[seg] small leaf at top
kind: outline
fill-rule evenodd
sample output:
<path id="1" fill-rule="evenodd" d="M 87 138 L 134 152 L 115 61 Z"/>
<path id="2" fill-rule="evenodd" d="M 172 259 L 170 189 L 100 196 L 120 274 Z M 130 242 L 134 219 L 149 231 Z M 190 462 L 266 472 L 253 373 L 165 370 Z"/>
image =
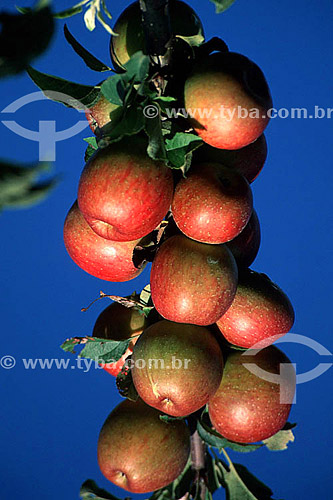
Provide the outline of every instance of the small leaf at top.
<path id="1" fill-rule="evenodd" d="M 236 1 L 234 0 L 209 0 L 214 3 L 216 8 L 216 12 L 217 14 L 222 13 L 232 6 L 232 4 Z"/>
<path id="2" fill-rule="evenodd" d="M 68 42 L 72 47 L 76 53 L 80 56 L 89 68 L 95 71 L 100 72 L 110 71 L 111 69 L 110 67 L 100 61 L 82 46 L 74 37 L 70 32 L 66 24 L 64 26 L 64 31 L 65 37 Z"/>

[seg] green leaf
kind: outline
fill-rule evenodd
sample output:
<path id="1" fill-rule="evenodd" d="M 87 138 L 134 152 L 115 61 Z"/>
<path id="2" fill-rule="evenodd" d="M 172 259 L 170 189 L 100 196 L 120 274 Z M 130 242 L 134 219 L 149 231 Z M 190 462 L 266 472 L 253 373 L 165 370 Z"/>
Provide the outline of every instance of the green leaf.
<path id="1" fill-rule="evenodd" d="M 84 15 L 84 20 L 86 28 L 90 31 L 94 30 L 96 26 L 96 19 L 97 11 L 93 1 L 88 8 Z"/>
<path id="2" fill-rule="evenodd" d="M 202 144 L 202 139 L 195 135 L 190 133 L 181 132 L 177 132 L 171 139 L 167 138 L 165 140 L 168 159 L 171 164 L 172 168 L 184 168 L 187 164 L 187 160 L 190 154 Z"/>
<path id="3" fill-rule="evenodd" d="M 187 43 L 192 47 L 198 47 L 204 43 L 205 39 L 205 38 L 202 31 L 201 30 L 198 34 L 190 36 L 186 36 L 176 35 L 176 38 L 179 38 L 183 40 Z M 214 0 L 210 0 L 212 1 Z"/>
<path id="4" fill-rule="evenodd" d="M 98 148 L 97 141 L 95 136 L 91 136 L 93 137 L 84 138 L 83 140 L 89 144 L 94 150 L 97 150 Z"/>
<path id="5" fill-rule="evenodd" d="M 228 461 L 228 468 L 223 461 L 218 461 L 217 466 L 222 477 L 221 485 L 224 485 L 227 491 L 227 500 L 272 500 L 272 490 L 268 487 L 252 474 L 248 470 L 247 468 L 240 464 L 233 464 L 225 451 L 223 451 Z"/>
<path id="6" fill-rule="evenodd" d="M 85 152 L 85 156 L 84 157 L 85 163 L 89 160 L 91 156 L 93 156 L 97 150 L 98 148 L 97 141 L 95 136 L 87 138 L 84 138 L 84 139 L 88 144 L 88 146 Z"/>
<path id="7" fill-rule="evenodd" d="M 166 423 L 171 423 L 177 420 L 184 420 L 184 417 L 174 417 L 166 414 L 162 414 L 160 415 L 159 416 L 160 420 L 161 420 Z"/>
<path id="8" fill-rule="evenodd" d="M 120 372 L 117 376 L 116 381 L 117 388 L 121 396 L 135 402 L 139 397 L 133 382 L 131 370 L 128 365 L 124 365 Z"/>
<path id="9" fill-rule="evenodd" d="M 201 438 L 207 445 L 218 449 L 220 452 L 226 447 L 238 452 L 250 452 L 255 451 L 263 446 L 262 444 L 241 444 L 232 442 L 228 440 L 211 428 L 208 422 L 208 415 L 206 411 L 205 411 L 200 419 L 197 423 L 197 429 L 199 434 Z"/>
<path id="10" fill-rule="evenodd" d="M 123 105 L 126 94 L 126 83 L 121 75 L 113 75 L 104 81 L 101 87 L 101 91 L 108 101 L 114 104 L 121 106 Z"/>
<path id="11" fill-rule="evenodd" d="M 133 106 L 128 108 L 120 107 L 111 112 L 110 115 L 111 121 L 102 128 L 104 136 L 99 140 L 98 145 L 102 148 L 113 142 L 119 141 L 125 136 L 138 134 L 144 127 L 144 116 L 141 108 Z"/>
<path id="12" fill-rule="evenodd" d="M 139 51 L 132 55 L 132 56 L 128 62 L 124 66 L 126 71 L 125 75 L 127 80 L 134 80 L 134 83 L 141 83 L 148 76 L 149 68 L 150 61 L 148 56 L 144 55 L 142 51 Z"/>
<path id="13" fill-rule="evenodd" d="M 154 160 L 158 160 L 167 161 L 167 154 L 165 145 L 161 119 L 159 112 L 156 117 L 152 118 L 145 118 L 145 123 L 144 128 L 149 140 L 148 144 L 147 151 L 148 156 Z M 158 105 L 153 105 L 159 108 Z"/>
<path id="14" fill-rule="evenodd" d="M 222 13 L 232 6 L 235 1 L 236 0 L 209 0 L 214 3 L 216 8 L 216 12 L 217 14 Z"/>
<path id="15" fill-rule="evenodd" d="M 112 16 L 110 12 L 107 7 L 105 0 L 102 0 L 102 6 L 105 13 L 109 19 L 112 19 Z"/>
<path id="16" fill-rule="evenodd" d="M 70 8 L 62 11 L 58 13 L 54 14 L 54 18 L 61 19 L 63 19 L 71 17 L 83 11 L 83 6 L 90 0 L 84 0 Z"/>
<path id="17" fill-rule="evenodd" d="M 57 182 L 56 178 L 41 182 L 37 182 L 39 175 L 44 172 L 50 170 L 50 166 L 47 162 L 27 167 L 0 161 L 0 208 L 24 208 L 35 204 L 45 199 L 51 190 L 53 189 Z"/>
<path id="18" fill-rule="evenodd" d="M 123 341 L 107 340 L 94 337 L 75 337 L 66 340 L 60 347 L 66 352 L 75 353 L 75 348 L 79 346 L 84 346 L 79 355 L 81 357 L 88 358 L 100 363 L 108 363 L 118 361 L 125 353 L 131 340 L 129 339 Z"/>
<path id="19" fill-rule="evenodd" d="M 291 428 L 287 428 L 281 430 L 271 437 L 267 439 L 263 440 L 263 442 L 270 451 L 282 451 L 287 449 L 288 447 L 288 443 L 290 442 L 294 442 L 295 438 Z"/>
<path id="20" fill-rule="evenodd" d="M 80 489 L 80 496 L 81 500 L 122 500 L 116 497 L 105 490 L 98 487 L 96 483 L 92 480 L 86 480 L 82 485 Z"/>
<path id="21" fill-rule="evenodd" d="M 78 84 L 67 80 L 40 72 L 31 67 L 27 71 L 30 77 L 34 82 L 43 92 L 48 98 L 56 102 L 60 102 L 66 106 L 76 109 L 81 109 L 92 106 L 99 98 L 100 89 L 96 87 Z"/>
<path id="22" fill-rule="evenodd" d="M 157 96 L 153 98 L 155 99 L 154 100 L 160 103 L 163 102 L 168 102 L 166 103 L 173 102 L 177 101 L 177 99 L 173 97 L 169 96 Z"/>
<path id="23" fill-rule="evenodd" d="M 98 10 L 96 15 L 97 19 L 107 32 L 111 35 L 115 35 L 115 33 L 107 23 L 104 18 L 103 14 L 101 10 Z"/>
<path id="24" fill-rule="evenodd" d="M 54 29 L 54 21 L 51 11 L 48 7 L 39 9 L 37 5 L 36 9 L 24 10 L 24 14 L 11 14 L 4 12 L 0 12 L 0 77 L 6 76 L 19 73 L 25 70 L 33 60 L 44 52 L 49 45 L 53 35 Z"/>
<path id="25" fill-rule="evenodd" d="M 66 24 L 64 26 L 64 31 L 65 37 L 68 42 L 72 47 L 76 53 L 80 56 L 89 68 L 95 71 L 100 72 L 110 71 L 112 69 L 100 61 L 83 47 L 74 37 L 70 32 Z"/>

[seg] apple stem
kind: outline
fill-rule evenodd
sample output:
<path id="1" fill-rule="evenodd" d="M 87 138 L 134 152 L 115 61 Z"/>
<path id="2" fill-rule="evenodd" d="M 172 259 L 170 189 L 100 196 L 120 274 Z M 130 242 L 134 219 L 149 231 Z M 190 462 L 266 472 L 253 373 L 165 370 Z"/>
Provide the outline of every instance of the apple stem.
<path id="1" fill-rule="evenodd" d="M 206 446 L 199 436 L 198 431 L 195 431 L 191 437 L 191 452 L 192 468 L 196 474 L 195 482 L 200 485 L 200 498 L 203 500 L 206 498 L 206 485 L 204 480 L 206 468 L 206 453 L 207 449 Z"/>
<path id="2" fill-rule="evenodd" d="M 171 25 L 169 11 L 169 0 L 140 0 L 140 7 L 142 15 L 142 22 L 145 35 L 148 54 L 156 64 L 162 67 L 168 63 L 166 55 L 167 53 L 168 43 L 170 42 L 172 35 Z"/>

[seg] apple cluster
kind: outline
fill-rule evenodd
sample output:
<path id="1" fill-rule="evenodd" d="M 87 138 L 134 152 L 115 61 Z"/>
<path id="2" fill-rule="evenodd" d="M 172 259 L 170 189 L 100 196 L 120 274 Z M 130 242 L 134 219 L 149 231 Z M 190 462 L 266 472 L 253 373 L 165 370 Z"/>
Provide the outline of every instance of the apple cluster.
<path id="1" fill-rule="evenodd" d="M 157 245 L 150 273 L 151 298 L 155 309 L 147 318 L 138 310 L 114 303 L 102 312 L 95 325 L 93 336 L 117 341 L 132 338 L 127 351 L 118 361 L 104 366 L 115 377 L 131 355 L 133 383 L 139 396 L 138 402 L 123 401 L 108 417 L 101 432 L 98 445 L 98 461 L 103 474 L 114 483 L 130 491 L 140 493 L 155 490 L 168 484 L 180 474 L 188 460 L 190 436 L 184 419 L 166 423 L 159 418 L 162 413 L 174 417 L 186 417 L 207 406 L 212 425 L 223 437 L 238 443 L 250 443 L 268 438 L 283 428 L 289 415 L 295 384 L 294 375 L 284 381 L 288 400 L 280 401 L 281 386 L 246 369 L 244 363 L 252 363 L 261 370 L 279 377 L 281 364 L 291 364 L 285 355 L 271 344 L 291 330 L 294 320 L 293 307 L 284 292 L 265 275 L 250 269 L 260 247 L 260 226 L 258 216 L 253 207 L 251 184 L 258 176 L 266 160 L 267 146 L 263 133 L 268 123 L 267 111 L 271 106 L 270 92 L 262 71 L 245 56 L 231 52 L 212 53 L 198 63 L 184 83 L 183 99 L 186 109 L 224 109 L 224 114 L 189 119 L 189 125 L 205 143 L 194 152 L 191 167 L 181 179 L 163 162 L 151 159 L 147 154 L 147 140 L 144 134 L 130 136 L 97 151 L 87 162 L 80 177 L 77 199 L 67 215 L 64 227 L 64 240 L 69 255 L 83 270 L 100 279 L 115 282 L 131 280 L 143 271 L 146 264 L 133 258 L 137 248 L 141 249 L 164 220 L 175 229 L 166 231 Z M 139 3 L 135 2 L 122 13 L 114 28 L 119 36 L 111 38 L 111 53 L 116 69 L 123 68 L 133 53 L 144 48 L 144 35 L 141 27 Z M 170 3 L 173 34 L 186 37 L 197 31 L 200 20 L 189 6 L 177 0 Z M 93 131 L 99 130 L 109 122 L 114 105 L 102 97 L 86 114 Z M 247 118 L 227 114 L 237 106 L 250 111 Z M 128 460 L 123 464 L 124 441 Z M 259 114 L 249 116 L 255 107 Z"/>

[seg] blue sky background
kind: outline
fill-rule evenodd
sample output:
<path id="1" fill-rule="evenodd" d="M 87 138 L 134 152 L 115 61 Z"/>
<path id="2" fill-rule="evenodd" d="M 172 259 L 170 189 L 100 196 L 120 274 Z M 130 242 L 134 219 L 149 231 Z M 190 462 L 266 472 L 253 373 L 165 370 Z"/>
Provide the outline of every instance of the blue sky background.
<path id="1" fill-rule="evenodd" d="M 66 337 L 90 335 L 97 315 L 108 304 L 101 301 L 85 314 L 79 311 L 102 291 L 124 296 L 149 282 L 149 268 L 135 281 L 122 284 L 107 283 L 89 276 L 73 263 L 66 253 L 62 239 L 63 220 L 76 195 L 78 180 L 84 164 L 84 137 L 91 135 L 86 128 L 81 134 L 58 144 L 55 170 L 63 179 L 46 202 L 25 211 L 4 211 L 1 215 L 1 267 L 2 283 L 0 356 L 12 354 L 18 361 L 12 370 L 0 369 L 0 382 L 1 498 L 7 500 L 42 498 L 49 500 L 71 500 L 77 498 L 80 485 L 86 478 L 93 478 L 101 486 L 120 496 L 127 496 L 103 478 L 97 466 L 96 447 L 99 431 L 107 415 L 120 400 L 112 377 L 98 369 L 86 373 L 76 368 L 74 355 L 70 370 L 25 370 L 21 358 L 67 358 L 58 347 Z M 253 185 L 255 204 L 262 227 L 262 245 L 253 269 L 266 273 L 284 289 L 292 301 L 296 312 L 294 332 L 316 340 L 332 352 L 332 160 L 333 156 L 332 119 L 277 119 L 271 121 L 266 133 L 269 149 L 268 159 L 263 171 Z M 231 50 L 245 54 L 261 66 L 270 84 L 275 108 L 305 107 L 311 113 L 316 105 L 325 108 L 333 107 L 332 97 L 333 51 L 332 27 L 333 5 L 331 1 L 286 1 L 239 0 L 224 14 L 216 16 L 209 0 L 190 0 L 204 25 L 207 38 L 217 35 L 225 39 Z M 233 460 L 242 463 L 273 489 L 275 499 L 295 500 L 318 498 L 328 500 L 333 499 L 332 476 L 332 369 L 318 378 L 297 388 L 297 399 L 289 420 L 298 423 L 295 433 L 296 439 L 286 452 L 271 453 L 265 450 L 245 455 L 231 453 Z M 50 49 L 33 65 L 39 70 L 83 83 L 96 84 L 103 78 L 88 69 L 67 44 L 62 33 L 62 21 L 57 22 L 57 32 Z M 77 121 L 76 112 L 46 101 L 27 105 L 15 114 L 15 120 L 27 129 L 38 130 L 38 120 L 57 120 L 57 130 L 66 129 Z M 9 160 L 31 163 L 38 159 L 38 144 L 15 135 L 0 122 L 1 156 Z M 100 59 L 109 62 L 107 33 L 99 26 L 93 34 L 85 30 L 81 16 L 68 20 L 68 25 L 73 34 Z M 0 81 L 1 108 L 37 89 L 25 74 L 18 77 Z M 279 344 L 296 365 L 298 373 L 306 372 L 321 362 L 330 362 L 303 345 Z M 109 0 L 108 5 L 116 18 L 128 2 Z M 56 11 L 68 7 L 71 2 L 55 1 Z M 14 2 L 0 2 L 0 8 L 14 7 Z M 213 498 L 224 499 L 222 490 Z M 1 120 L 14 118 L 3 114 Z"/>

